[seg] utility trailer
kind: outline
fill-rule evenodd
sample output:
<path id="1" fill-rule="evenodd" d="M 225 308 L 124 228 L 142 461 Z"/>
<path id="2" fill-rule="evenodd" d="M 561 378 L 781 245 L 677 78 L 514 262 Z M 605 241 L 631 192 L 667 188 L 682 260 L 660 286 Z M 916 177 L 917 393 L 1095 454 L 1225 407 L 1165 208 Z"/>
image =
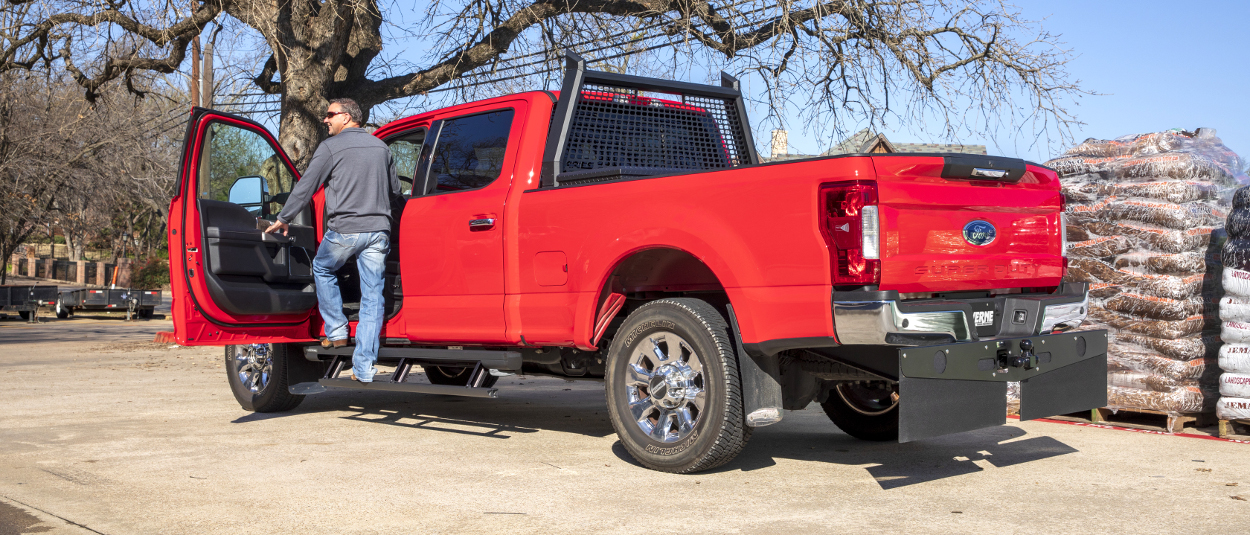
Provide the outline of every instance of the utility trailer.
<path id="1" fill-rule="evenodd" d="M 0 287 L 0 312 L 7 312 L 16 311 L 23 320 L 35 321 L 39 307 L 44 306 L 51 306 L 57 302 L 58 292 L 58 286 L 38 285 L 7 285 Z"/>
<path id="2" fill-rule="evenodd" d="M 155 307 L 161 303 L 161 290 L 133 289 L 93 289 L 82 288 L 61 290 L 56 303 L 56 314 L 58 318 L 64 319 L 79 311 L 126 311 L 128 320 L 138 317 L 146 320 L 152 317 Z"/>

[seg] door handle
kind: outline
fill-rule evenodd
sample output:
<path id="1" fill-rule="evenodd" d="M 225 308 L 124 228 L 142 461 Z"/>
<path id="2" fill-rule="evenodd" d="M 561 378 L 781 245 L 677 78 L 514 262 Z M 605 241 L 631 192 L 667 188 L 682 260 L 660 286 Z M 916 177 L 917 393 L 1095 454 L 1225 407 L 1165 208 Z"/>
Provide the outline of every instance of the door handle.
<path id="1" fill-rule="evenodd" d="M 471 231 L 484 231 L 493 229 L 495 224 L 495 218 L 482 218 L 480 219 L 474 219 L 469 221 L 469 227 Z"/>

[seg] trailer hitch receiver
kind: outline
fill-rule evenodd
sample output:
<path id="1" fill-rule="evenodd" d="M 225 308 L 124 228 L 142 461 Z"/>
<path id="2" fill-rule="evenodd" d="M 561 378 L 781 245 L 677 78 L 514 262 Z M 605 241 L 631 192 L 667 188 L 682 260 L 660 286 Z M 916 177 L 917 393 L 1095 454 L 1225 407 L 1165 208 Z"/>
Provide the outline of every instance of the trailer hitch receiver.
<path id="1" fill-rule="evenodd" d="M 1006 348 L 997 350 L 997 360 L 1000 370 L 1005 371 L 1009 368 L 1022 368 L 1027 371 L 1035 368 L 1037 364 L 1037 356 L 1034 352 L 1034 346 L 1032 341 L 1028 339 L 1021 339 L 1019 342 L 1020 355 L 1012 355 L 1010 349 Z"/>

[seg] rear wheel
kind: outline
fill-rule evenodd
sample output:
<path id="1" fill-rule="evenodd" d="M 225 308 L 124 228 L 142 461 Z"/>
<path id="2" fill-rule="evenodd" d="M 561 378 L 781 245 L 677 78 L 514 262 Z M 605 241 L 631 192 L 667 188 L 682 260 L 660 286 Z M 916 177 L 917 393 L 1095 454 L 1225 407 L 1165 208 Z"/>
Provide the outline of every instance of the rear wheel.
<path id="1" fill-rule="evenodd" d="M 830 391 L 827 400 L 821 404 L 828 417 L 845 433 L 861 440 L 878 441 L 897 441 L 899 429 L 897 384 L 877 383 L 864 384 L 856 383 L 841 383 Z"/>
<path id="2" fill-rule="evenodd" d="M 423 368 L 430 383 L 437 385 L 462 386 L 467 386 L 474 368 L 468 367 L 442 366 L 424 366 Z M 498 377 L 488 374 L 484 380 L 480 387 L 487 388 L 491 387 L 497 382 Z"/>
<path id="3" fill-rule="evenodd" d="M 288 389 L 287 370 L 292 358 L 303 358 L 298 347 L 286 344 L 248 344 L 225 346 L 225 364 L 229 383 L 236 399 L 243 409 L 256 412 L 279 412 L 293 409 L 301 403 L 304 396 L 291 394 Z"/>
<path id="4" fill-rule="evenodd" d="M 623 446 L 635 459 L 648 468 L 667 472 L 690 473 L 717 467 L 730 461 L 743 449 L 751 433 L 744 420 L 741 388 L 736 357 L 725 320 L 710 304 L 698 299 L 678 298 L 653 301 L 638 308 L 625 321 L 611 344 L 606 371 L 605 386 L 610 418 Z"/>

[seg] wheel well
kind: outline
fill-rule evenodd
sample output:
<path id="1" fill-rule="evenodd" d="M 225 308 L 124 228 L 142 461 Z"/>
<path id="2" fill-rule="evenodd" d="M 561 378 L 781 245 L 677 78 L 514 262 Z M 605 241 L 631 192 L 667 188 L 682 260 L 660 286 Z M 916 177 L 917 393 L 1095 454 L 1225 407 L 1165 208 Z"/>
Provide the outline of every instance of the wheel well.
<path id="1" fill-rule="evenodd" d="M 705 300 L 724 314 L 724 306 L 729 303 L 728 297 L 720 281 L 709 267 L 692 254 L 682 250 L 670 248 L 655 248 L 639 251 L 620 261 L 610 274 L 601 289 L 596 305 L 597 314 L 611 293 L 625 294 L 626 304 L 617 312 L 603 335 L 604 340 L 611 339 L 619 325 L 633 310 L 649 301 L 671 297 L 695 297 Z"/>

